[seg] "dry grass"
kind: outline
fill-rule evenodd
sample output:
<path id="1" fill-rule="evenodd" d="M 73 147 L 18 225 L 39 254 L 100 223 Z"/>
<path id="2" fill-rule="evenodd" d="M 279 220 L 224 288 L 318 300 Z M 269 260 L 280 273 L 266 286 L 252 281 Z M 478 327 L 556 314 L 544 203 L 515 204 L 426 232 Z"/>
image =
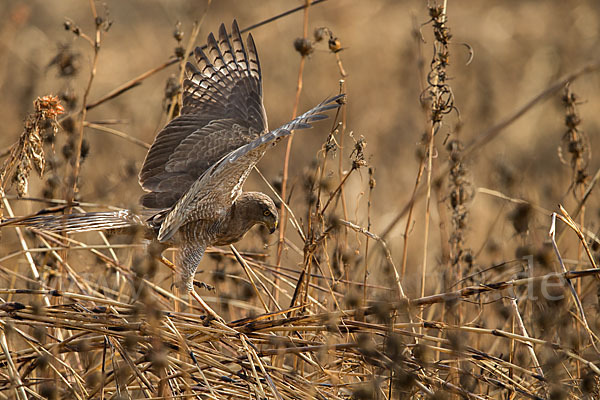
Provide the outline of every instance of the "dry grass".
<path id="1" fill-rule="evenodd" d="M 259 229 L 235 247 L 209 249 L 199 267 L 197 287 L 203 298 L 227 321 L 226 325 L 207 320 L 196 305 L 176 290 L 172 273 L 145 251 L 137 234 L 92 233 L 69 236 L 3 225 L 0 246 L 0 399 L 56 398 L 75 399 L 174 398 L 238 399 L 394 399 L 398 398 L 547 399 L 600 398 L 599 313 L 600 203 L 597 186 L 600 166 L 593 150 L 598 148 L 599 60 L 595 59 L 600 12 L 595 2 L 467 2 L 360 2 L 329 0 L 271 21 L 253 30 L 263 66 L 266 105 L 273 127 L 337 91 L 347 92 L 349 101 L 333 118 L 270 152 L 245 187 L 259 189 L 279 200 L 284 218 L 278 239 Z M 3 218 L 45 212 L 88 211 L 137 207 L 137 171 L 155 132 L 177 111 L 183 56 L 221 23 L 237 18 L 243 28 L 302 4 L 228 2 L 170 4 L 130 2 L 49 5 L 40 2 L 0 4 L 0 108 L 6 111 L 0 179 Z M 34 168 L 43 176 L 39 179 L 28 172 Z M 60 94 L 60 105 L 47 93 Z"/>

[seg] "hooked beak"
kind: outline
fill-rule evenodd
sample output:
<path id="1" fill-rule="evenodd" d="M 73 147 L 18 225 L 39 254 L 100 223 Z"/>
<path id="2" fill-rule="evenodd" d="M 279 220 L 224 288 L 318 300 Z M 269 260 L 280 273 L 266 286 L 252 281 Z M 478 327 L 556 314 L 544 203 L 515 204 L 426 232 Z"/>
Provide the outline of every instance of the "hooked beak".
<path id="1" fill-rule="evenodd" d="M 269 234 L 273 234 L 277 228 L 278 224 L 278 221 L 275 221 L 275 223 L 273 227 L 271 227 L 269 232 L 271 233 Z"/>

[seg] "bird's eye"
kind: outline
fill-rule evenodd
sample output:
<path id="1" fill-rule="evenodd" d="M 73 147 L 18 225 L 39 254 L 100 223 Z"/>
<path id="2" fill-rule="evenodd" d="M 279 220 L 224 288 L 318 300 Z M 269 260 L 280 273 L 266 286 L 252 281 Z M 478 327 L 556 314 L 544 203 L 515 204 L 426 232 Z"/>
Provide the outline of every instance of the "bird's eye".
<path id="1" fill-rule="evenodd" d="M 264 216 L 269 216 L 271 215 L 271 211 L 269 210 L 265 210 L 263 213 Z"/>

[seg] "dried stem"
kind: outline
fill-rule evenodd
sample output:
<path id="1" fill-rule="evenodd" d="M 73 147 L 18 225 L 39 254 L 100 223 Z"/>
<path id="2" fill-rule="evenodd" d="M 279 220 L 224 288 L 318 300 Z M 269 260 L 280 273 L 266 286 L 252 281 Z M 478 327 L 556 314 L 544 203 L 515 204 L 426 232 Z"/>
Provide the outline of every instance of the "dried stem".
<path id="1" fill-rule="evenodd" d="M 283 169 L 283 173 L 281 189 L 281 198 L 286 200 L 289 163 L 291 154 L 291 148 L 294 136 L 293 133 L 287 139 L 285 155 Z M 303 74 L 306 57 L 302 52 L 299 67 L 294 106 L 293 105 L 292 119 L 297 116 L 299 104 L 303 83 Z M 286 220 L 285 216 L 286 210 L 282 202 L 280 209 L 280 218 L 281 222 L 279 230 L 279 239 L 277 251 L 277 265 L 281 264 L 286 225 Z M 303 22 L 303 38 L 307 40 L 308 34 L 308 21 L 310 0 L 305 0 L 305 4 Z"/>
<path id="2" fill-rule="evenodd" d="M 80 111 L 77 142 L 74 150 L 75 154 L 75 159 L 73 164 L 71 188 L 67 196 L 67 201 L 72 202 L 75 200 L 78 190 L 77 184 L 81 167 L 81 150 L 83 142 L 84 128 L 84 122 L 86 121 L 87 109 L 87 102 L 97 70 L 97 66 L 101 42 L 102 21 L 98 16 L 95 5 L 94 0 L 90 0 L 90 5 L 95 25 L 95 34 L 92 46 L 94 51 L 93 58 L 90 70 L 90 74 L 82 99 L 82 106 Z"/>

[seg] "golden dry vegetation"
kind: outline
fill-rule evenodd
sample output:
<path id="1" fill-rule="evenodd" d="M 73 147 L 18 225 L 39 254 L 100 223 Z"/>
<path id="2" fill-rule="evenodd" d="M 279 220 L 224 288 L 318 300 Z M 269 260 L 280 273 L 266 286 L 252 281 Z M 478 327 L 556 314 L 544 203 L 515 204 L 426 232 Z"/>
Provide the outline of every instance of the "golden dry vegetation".
<path id="1" fill-rule="evenodd" d="M 535 399 L 600 398 L 600 328 L 596 263 L 600 260 L 599 132 L 600 86 L 600 6 L 597 1 L 452 1 L 444 2 L 327 0 L 252 29 L 262 65 L 265 104 L 272 129 L 339 91 L 347 93 L 347 105 L 329 119 L 293 136 L 285 197 L 293 213 L 282 236 L 255 229 L 236 246 L 243 258 L 237 260 L 230 248 L 212 248 L 202 261 L 196 279 L 214 288 L 197 290 L 229 324 L 206 321 L 198 307 L 173 287 L 173 272 L 147 255 L 137 237 L 88 233 L 66 237 L 10 226 L 2 227 L 0 242 L 0 399 L 50 398 L 375 399 L 410 398 Z M 2 217 L 26 216 L 48 207 L 88 211 L 138 207 L 137 174 L 150 142 L 176 109 L 181 60 L 186 48 L 204 44 L 208 33 L 237 19 L 241 29 L 303 5 L 305 1 L 123 1 L 87 2 L 10 1 L 0 3 L 0 73 Z M 260 174 L 253 171 L 244 189 L 281 193 L 286 150 L 284 140 L 259 163 Z M 64 111 L 47 95 L 58 95 Z M 123 84 L 126 90 L 110 98 Z"/>

